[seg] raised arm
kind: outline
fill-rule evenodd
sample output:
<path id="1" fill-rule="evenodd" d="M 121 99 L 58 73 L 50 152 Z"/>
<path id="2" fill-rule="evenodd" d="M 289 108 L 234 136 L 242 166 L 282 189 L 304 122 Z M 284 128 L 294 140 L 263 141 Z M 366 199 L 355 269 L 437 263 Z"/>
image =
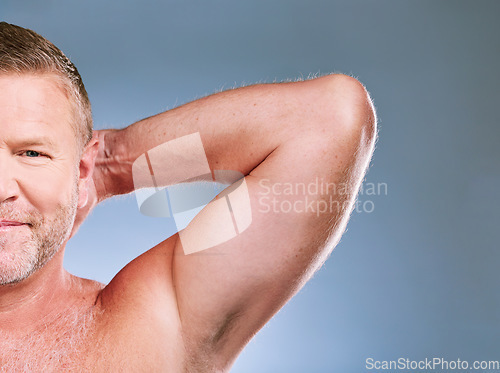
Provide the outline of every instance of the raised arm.
<path id="1" fill-rule="evenodd" d="M 197 253 L 185 255 L 187 242 L 203 241 L 224 219 L 224 213 L 217 203 L 209 203 L 185 230 L 171 237 L 134 261 L 117 276 L 103 293 L 103 300 L 127 288 L 142 289 L 130 293 L 153 302 L 166 294 L 176 301 L 155 304 L 175 305 L 186 349 L 199 359 L 204 355 L 219 369 L 229 366 L 254 333 L 298 291 L 324 261 L 339 240 L 345 228 L 354 200 L 373 151 L 376 134 L 376 117 L 368 94 L 358 80 L 342 75 L 331 75 L 303 82 L 257 85 L 224 92 L 207 97 L 144 120 L 122 130 L 101 133 L 101 150 L 97 163 L 96 185 L 101 198 L 132 192 L 134 188 L 132 169 L 134 161 L 151 149 L 190 134 L 199 134 L 212 174 L 217 170 L 235 170 L 244 175 L 245 189 L 229 198 L 234 219 L 238 220 L 237 211 L 248 203 L 251 223 L 232 238 Z M 176 164 L 170 164 L 172 175 L 177 175 Z"/>

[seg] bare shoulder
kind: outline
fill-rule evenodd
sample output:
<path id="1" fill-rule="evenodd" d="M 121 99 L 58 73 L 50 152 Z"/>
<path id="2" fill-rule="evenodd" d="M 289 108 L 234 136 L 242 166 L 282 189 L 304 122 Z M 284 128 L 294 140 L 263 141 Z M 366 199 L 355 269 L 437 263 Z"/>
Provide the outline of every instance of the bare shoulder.
<path id="1" fill-rule="evenodd" d="M 159 369 L 171 371 L 179 371 L 184 362 L 185 357 L 179 317 L 172 280 L 171 267 L 172 258 L 167 248 L 176 237 L 171 237 L 129 263 L 98 294 L 96 300 L 97 315 L 95 333 L 92 338 L 95 348 L 92 356 L 96 363 L 114 370 L 119 367 L 126 371 L 155 371 Z"/>
<path id="2" fill-rule="evenodd" d="M 169 309 L 175 306 L 175 290 L 171 281 L 172 275 L 172 270 L 173 248 L 178 235 L 174 235 L 146 252 L 135 259 L 125 266 L 100 292 L 98 301 L 100 306 L 105 312 L 114 313 L 121 313 L 133 311 L 139 306 L 142 308 L 147 305 L 147 312 L 152 313 L 158 310 L 160 315 L 165 315 L 164 311 Z"/>

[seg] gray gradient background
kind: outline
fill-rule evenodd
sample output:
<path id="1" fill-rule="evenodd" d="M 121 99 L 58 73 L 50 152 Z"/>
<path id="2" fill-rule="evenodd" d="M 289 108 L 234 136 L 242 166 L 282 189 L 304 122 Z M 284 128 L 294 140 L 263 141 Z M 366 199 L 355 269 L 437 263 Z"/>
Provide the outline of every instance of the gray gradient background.
<path id="1" fill-rule="evenodd" d="M 253 339 L 235 364 L 232 372 L 363 372 L 366 358 L 382 359 L 441 357 L 451 360 L 500 360 L 499 233 L 499 131 L 500 1 L 318 1 L 142 1 L 1 1 L 0 19 L 34 29 L 51 40 L 73 59 L 83 76 L 93 104 L 96 128 L 122 127 L 134 121 L 218 90 L 251 83 L 307 77 L 311 73 L 341 72 L 354 75 L 366 85 L 374 99 L 380 120 L 377 148 L 366 181 L 388 184 L 388 195 L 360 197 L 375 204 L 373 213 L 354 213 L 345 236 L 325 265 L 295 298 Z M 174 232 L 170 221 L 140 216 L 133 196 L 119 198 L 100 205 L 67 247 L 66 267 L 73 273 L 107 282 L 130 260 Z"/>

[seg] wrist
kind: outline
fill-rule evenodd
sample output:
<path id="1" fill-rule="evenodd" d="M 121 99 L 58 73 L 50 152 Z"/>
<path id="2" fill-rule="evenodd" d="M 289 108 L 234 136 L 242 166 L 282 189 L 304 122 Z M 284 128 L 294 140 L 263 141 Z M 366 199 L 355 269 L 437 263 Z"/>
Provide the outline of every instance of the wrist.
<path id="1" fill-rule="evenodd" d="M 124 140 L 123 130 L 110 129 L 98 131 L 99 147 L 98 156 L 96 160 L 96 170 L 100 174 L 95 180 L 96 188 L 98 192 L 99 200 L 103 200 L 116 195 L 131 193 L 133 190 L 132 166 L 133 160 L 129 159 L 130 154 L 127 150 L 126 142 Z"/>

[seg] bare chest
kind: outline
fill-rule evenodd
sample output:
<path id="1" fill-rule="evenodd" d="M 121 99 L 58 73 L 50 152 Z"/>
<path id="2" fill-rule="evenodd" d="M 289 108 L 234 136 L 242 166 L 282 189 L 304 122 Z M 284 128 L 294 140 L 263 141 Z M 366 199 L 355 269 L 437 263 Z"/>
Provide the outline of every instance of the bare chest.
<path id="1" fill-rule="evenodd" d="M 50 323 L 43 323 L 38 327 L 30 332 L 23 335 L 13 335 L 0 332 L 0 372 L 47 372 L 64 371 L 73 372 L 82 371 L 81 369 L 85 354 L 89 346 L 89 341 L 94 333 L 95 323 L 95 316 L 92 311 L 83 313 L 71 313 Z"/>
<path id="2" fill-rule="evenodd" d="M 180 372 L 185 370 L 183 360 L 184 352 L 179 335 L 171 330 L 166 331 L 159 328 L 153 328 L 146 320 L 143 326 L 140 322 L 130 323 L 121 323 L 117 326 L 102 322 L 101 315 L 90 312 L 85 314 L 66 318 L 50 325 L 46 325 L 33 332 L 21 338 L 14 338 L 0 333 L 0 372 L 99 372 L 122 371 L 147 372 Z"/>

